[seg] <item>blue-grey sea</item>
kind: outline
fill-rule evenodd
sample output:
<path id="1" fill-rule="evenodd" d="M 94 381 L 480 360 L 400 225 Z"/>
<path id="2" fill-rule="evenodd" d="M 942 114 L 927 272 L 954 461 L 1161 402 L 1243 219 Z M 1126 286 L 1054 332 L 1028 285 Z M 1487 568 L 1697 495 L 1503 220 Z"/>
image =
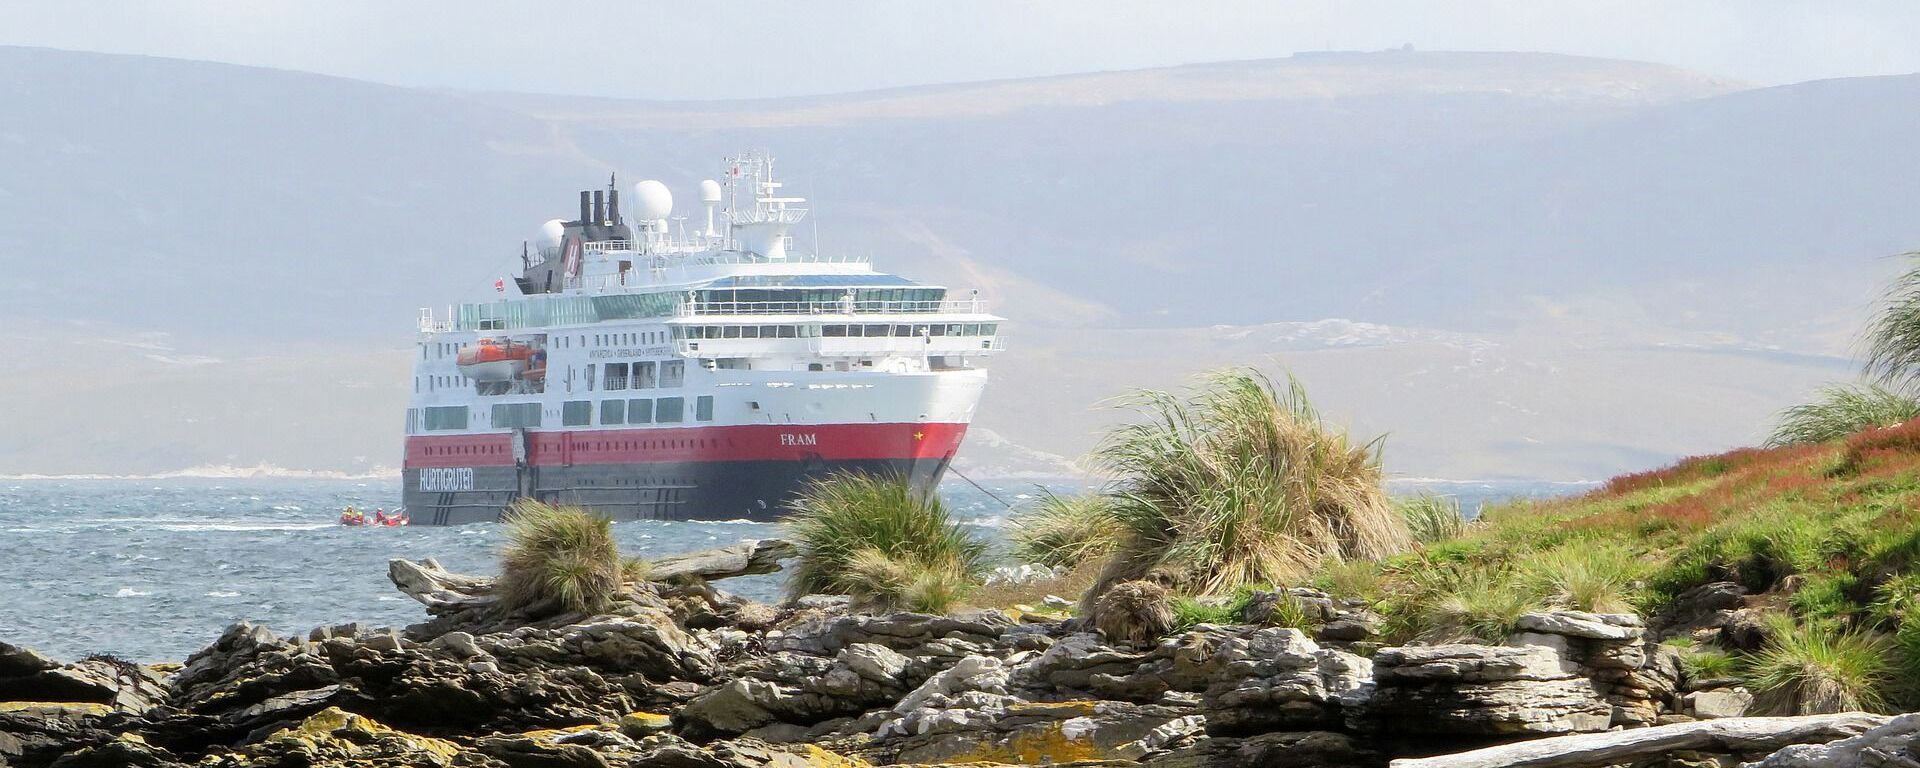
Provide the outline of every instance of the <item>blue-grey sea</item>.
<path id="1" fill-rule="evenodd" d="M 349 504 L 366 509 L 397 506 L 398 480 L 224 479 L 170 479 L 0 480 L 0 641 L 33 647 L 62 659 L 103 652 L 141 661 L 179 660 L 212 640 L 228 624 L 245 618 L 287 635 L 325 624 L 355 621 L 372 626 L 402 626 L 425 619 L 421 606 L 396 591 L 385 577 L 388 559 L 435 557 L 455 571 L 492 574 L 501 536 L 499 525 L 354 529 L 336 524 L 339 509 Z M 777 525 L 747 522 L 645 522 L 617 523 L 616 534 L 623 554 L 656 556 L 778 535 Z M 1072 482 L 988 481 L 980 489 L 949 479 L 941 494 L 962 519 L 992 538 L 1008 518 L 1008 505 L 1030 503 L 1040 488 L 1076 489 Z M 1395 493 L 1425 490 L 1456 496 L 1470 514 L 1488 500 L 1578 492 L 1584 486 L 1552 483 L 1397 483 Z M 779 595 L 778 574 L 731 580 L 724 588 L 765 600 Z"/>

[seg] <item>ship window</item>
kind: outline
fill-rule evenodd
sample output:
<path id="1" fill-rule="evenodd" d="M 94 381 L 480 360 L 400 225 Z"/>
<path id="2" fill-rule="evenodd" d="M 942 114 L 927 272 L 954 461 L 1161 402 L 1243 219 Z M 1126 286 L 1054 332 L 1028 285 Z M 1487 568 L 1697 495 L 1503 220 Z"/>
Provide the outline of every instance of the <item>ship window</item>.
<path id="1" fill-rule="evenodd" d="M 406 410 L 406 419 L 405 434 L 414 434 L 419 432 L 419 409 L 411 408 Z"/>
<path id="2" fill-rule="evenodd" d="M 740 328 L 740 337 L 750 339 L 756 339 L 761 337 L 759 326 L 744 326 Z"/>
<path id="3" fill-rule="evenodd" d="M 652 400 L 644 398 L 626 400 L 626 408 L 629 424 L 644 424 L 651 423 L 652 407 Z"/>
<path id="4" fill-rule="evenodd" d="M 934 325 L 927 329 L 931 336 L 945 336 L 948 326 L 944 325 Z"/>
<path id="5" fill-rule="evenodd" d="M 676 423 L 683 421 L 684 402 L 682 397 L 663 397 L 655 400 L 655 422 L 660 423 Z"/>
<path id="6" fill-rule="evenodd" d="M 607 363 L 604 368 L 604 389 L 609 391 L 626 389 L 629 367 L 627 363 Z"/>
<path id="7" fill-rule="evenodd" d="M 986 323 L 982 325 L 983 335 L 991 336 L 997 334 L 997 323 Z"/>
<path id="8" fill-rule="evenodd" d="M 592 406 L 591 401 L 569 401 L 562 404 L 562 426 L 585 426 L 591 424 Z"/>
<path id="9" fill-rule="evenodd" d="M 468 408 L 464 406 L 448 406 L 444 407 L 426 407 L 424 415 L 424 428 L 429 431 L 448 430 L 462 430 L 468 427 Z"/>
<path id="10" fill-rule="evenodd" d="M 506 403 L 492 405 L 492 426 L 496 428 L 532 428 L 541 426 L 542 416 L 540 403 Z"/>
<path id="11" fill-rule="evenodd" d="M 916 335 L 911 326 L 903 325 L 897 325 L 893 327 L 893 335 L 897 337 L 912 337 Z"/>
<path id="12" fill-rule="evenodd" d="M 637 362 L 632 365 L 632 389 L 650 389 L 656 387 L 655 362 Z"/>
<path id="13" fill-rule="evenodd" d="M 695 421 L 713 421 L 713 397 L 703 395 L 696 398 Z"/>
<path id="14" fill-rule="evenodd" d="M 807 370 L 810 371 L 824 371 L 824 366 L 820 363 L 809 363 Z"/>
<path id="15" fill-rule="evenodd" d="M 669 387 L 681 387 L 684 382 L 684 361 L 675 360 L 660 362 L 660 369 L 659 386 L 664 388 Z"/>
<path id="16" fill-rule="evenodd" d="M 723 329 L 723 338 L 727 338 L 732 339 L 741 337 L 741 328 L 738 326 L 725 326 Z"/>
<path id="17" fill-rule="evenodd" d="M 885 337 L 889 335 L 889 330 L 890 326 L 881 324 L 874 325 L 866 325 L 863 334 L 866 337 Z"/>
<path id="18" fill-rule="evenodd" d="M 585 380 L 587 391 L 593 391 L 595 383 L 596 364 L 589 364 L 585 366 Z"/>
<path id="19" fill-rule="evenodd" d="M 777 333 L 779 338 L 798 338 L 798 328 L 794 326 L 778 326 Z"/>
<path id="20" fill-rule="evenodd" d="M 769 325 L 767 326 L 761 326 L 760 329 L 762 338 L 775 338 L 779 336 L 778 327 Z"/>
<path id="21" fill-rule="evenodd" d="M 600 423 L 604 425 L 615 425 L 625 423 L 625 416 L 626 400 L 607 400 L 601 402 Z"/>
<path id="22" fill-rule="evenodd" d="M 843 337 L 847 335 L 847 326 L 834 324 L 829 324 L 820 326 L 820 335 L 824 337 Z"/>
<path id="23" fill-rule="evenodd" d="M 975 336 L 980 335 L 980 324 L 966 324 L 963 326 L 964 330 L 964 335 L 969 336 Z"/>

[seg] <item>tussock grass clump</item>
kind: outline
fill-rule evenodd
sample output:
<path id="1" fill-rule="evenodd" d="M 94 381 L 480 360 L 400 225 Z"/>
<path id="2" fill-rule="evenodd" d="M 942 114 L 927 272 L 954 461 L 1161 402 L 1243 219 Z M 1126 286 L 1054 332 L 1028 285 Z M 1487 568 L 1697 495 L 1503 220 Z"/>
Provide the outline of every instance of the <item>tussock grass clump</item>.
<path id="1" fill-rule="evenodd" d="M 1379 563 L 1364 560 L 1334 562 L 1324 565 L 1313 581 L 1313 586 L 1338 599 L 1355 599 L 1377 604 L 1386 594 L 1387 580 Z"/>
<path id="2" fill-rule="evenodd" d="M 1866 374 L 1882 384 L 1912 385 L 1920 382 L 1920 252 L 1905 253 L 1911 267 L 1885 289 L 1878 309 L 1865 332 L 1867 352 L 1863 367 Z"/>
<path id="3" fill-rule="evenodd" d="M 1521 614 L 1545 609 L 1543 601 L 1524 587 L 1514 573 L 1504 568 L 1440 562 L 1428 560 L 1409 565 L 1397 574 L 1396 592 L 1383 605 L 1388 621 L 1386 636 L 1397 641 L 1500 643 L 1512 633 Z"/>
<path id="4" fill-rule="evenodd" d="M 1889 636 L 1865 631 L 1841 631 L 1824 624 L 1797 624 L 1790 616 L 1778 615 L 1769 619 L 1770 636 L 1764 648 L 1746 660 L 1745 680 L 1756 692 L 1756 706 L 1764 713 L 1779 715 L 1823 714 L 1860 710 L 1880 712 L 1888 710 L 1888 690 L 1896 670 L 1895 645 Z"/>
<path id="5" fill-rule="evenodd" d="M 531 615 L 563 610 L 592 613 L 608 608 L 621 586 L 623 568 L 612 533 L 610 519 L 574 507 L 556 506 L 529 500 L 516 502 L 504 518 L 507 543 L 502 554 L 502 572 L 497 585 L 504 606 Z"/>
<path id="6" fill-rule="evenodd" d="M 1647 571 L 1646 565 L 1623 546 L 1582 542 L 1562 546 L 1530 556 L 1520 563 L 1518 574 L 1524 589 L 1539 597 L 1551 607 L 1601 613 L 1632 612 L 1637 604 L 1640 584 Z"/>
<path id="7" fill-rule="evenodd" d="M 1046 490 L 1036 504 L 1015 513 L 1008 533 L 1013 557 L 1020 563 L 1038 563 L 1054 567 L 1075 568 L 1087 561 L 1108 557 L 1118 545 L 1121 532 L 1110 498 L 1094 493 L 1064 496 Z"/>
<path id="8" fill-rule="evenodd" d="M 1111 642 L 1138 646 L 1149 644 L 1174 630 L 1178 622 L 1177 606 L 1169 590 L 1155 582 L 1137 580 L 1116 584 L 1102 593 L 1094 602 L 1090 617 L 1091 624 Z"/>
<path id="9" fill-rule="evenodd" d="M 1697 681 L 1733 679 L 1740 671 L 1742 662 L 1738 658 L 1718 649 L 1706 648 L 1686 648 L 1681 654 L 1681 665 L 1688 679 Z"/>
<path id="10" fill-rule="evenodd" d="M 1774 430 L 1767 440 L 1768 446 L 1778 446 L 1821 443 L 1839 439 L 1867 429 L 1894 426 L 1920 417 L 1920 399 L 1873 384 L 1858 385 L 1835 385 L 1822 388 L 1812 402 L 1790 407 L 1780 413 Z"/>
<path id="11" fill-rule="evenodd" d="M 1298 381 L 1290 378 L 1282 388 L 1255 371 L 1231 370 L 1214 374 L 1187 398 L 1156 390 L 1139 393 L 1131 404 L 1145 419 L 1112 431 L 1094 455 L 1103 468 L 1119 478 L 1111 494 L 1114 514 L 1125 534 L 1099 586 L 1156 575 L 1191 595 L 1225 594 L 1242 585 L 1299 583 L 1326 560 L 1381 558 L 1407 549 L 1412 538 L 1382 489 L 1377 440 L 1361 443 L 1323 422 Z"/>
<path id="12" fill-rule="evenodd" d="M 1459 537 L 1466 530 L 1467 522 L 1463 516 L 1458 501 L 1449 497 L 1432 494 L 1422 494 L 1415 496 L 1394 499 L 1393 504 L 1403 519 L 1413 540 L 1421 544 L 1430 544 Z"/>
<path id="13" fill-rule="evenodd" d="M 900 479 L 844 473 L 811 484 L 791 505 L 791 514 L 783 523 L 801 551 L 788 583 L 794 597 L 815 593 L 848 594 L 865 608 L 945 612 L 979 583 L 989 564 L 987 545 L 971 536 L 950 518 L 937 496 L 919 497 Z"/>

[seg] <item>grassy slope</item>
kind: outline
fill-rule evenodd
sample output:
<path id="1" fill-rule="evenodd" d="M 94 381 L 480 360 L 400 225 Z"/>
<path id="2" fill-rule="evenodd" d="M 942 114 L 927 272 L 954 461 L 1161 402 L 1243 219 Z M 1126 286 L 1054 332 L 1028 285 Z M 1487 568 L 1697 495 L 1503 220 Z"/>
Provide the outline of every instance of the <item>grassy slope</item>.
<path id="1" fill-rule="evenodd" d="M 1748 604 L 1788 619 L 1799 637 L 1850 638 L 1877 649 L 1886 668 L 1880 685 L 1896 705 L 1920 703 L 1920 692 L 1893 683 L 1892 669 L 1920 670 L 1920 621 L 1907 622 L 1920 603 L 1920 423 L 1910 423 L 1820 444 L 1736 451 L 1688 459 L 1666 469 L 1618 477 L 1585 496 L 1495 506 L 1460 535 L 1378 564 L 1346 563 L 1321 574 L 1321 587 L 1377 601 L 1395 641 L 1495 638 L 1505 634 L 1519 613 L 1550 606 L 1657 613 L 1690 587 L 1714 581 L 1738 581 L 1753 595 Z M 1701 662 L 1758 671 L 1766 654 L 1726 659 L 1707 649 L 1689 651 Z"/>

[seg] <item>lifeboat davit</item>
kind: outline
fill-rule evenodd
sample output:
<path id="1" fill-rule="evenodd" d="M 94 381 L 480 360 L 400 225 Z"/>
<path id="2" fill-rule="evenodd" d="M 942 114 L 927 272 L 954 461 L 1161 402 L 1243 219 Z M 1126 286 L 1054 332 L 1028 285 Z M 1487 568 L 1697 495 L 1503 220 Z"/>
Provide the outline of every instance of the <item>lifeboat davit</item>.
<path id="1" fill-rule="evenodd" d="M 476 381 L 490 382 L 514 380 L 526 371 L 534 351 L 530 344 L 501 339 L 482 339 L 475 344 L 458 351 L 455 364 L 463 375 Z"/>

